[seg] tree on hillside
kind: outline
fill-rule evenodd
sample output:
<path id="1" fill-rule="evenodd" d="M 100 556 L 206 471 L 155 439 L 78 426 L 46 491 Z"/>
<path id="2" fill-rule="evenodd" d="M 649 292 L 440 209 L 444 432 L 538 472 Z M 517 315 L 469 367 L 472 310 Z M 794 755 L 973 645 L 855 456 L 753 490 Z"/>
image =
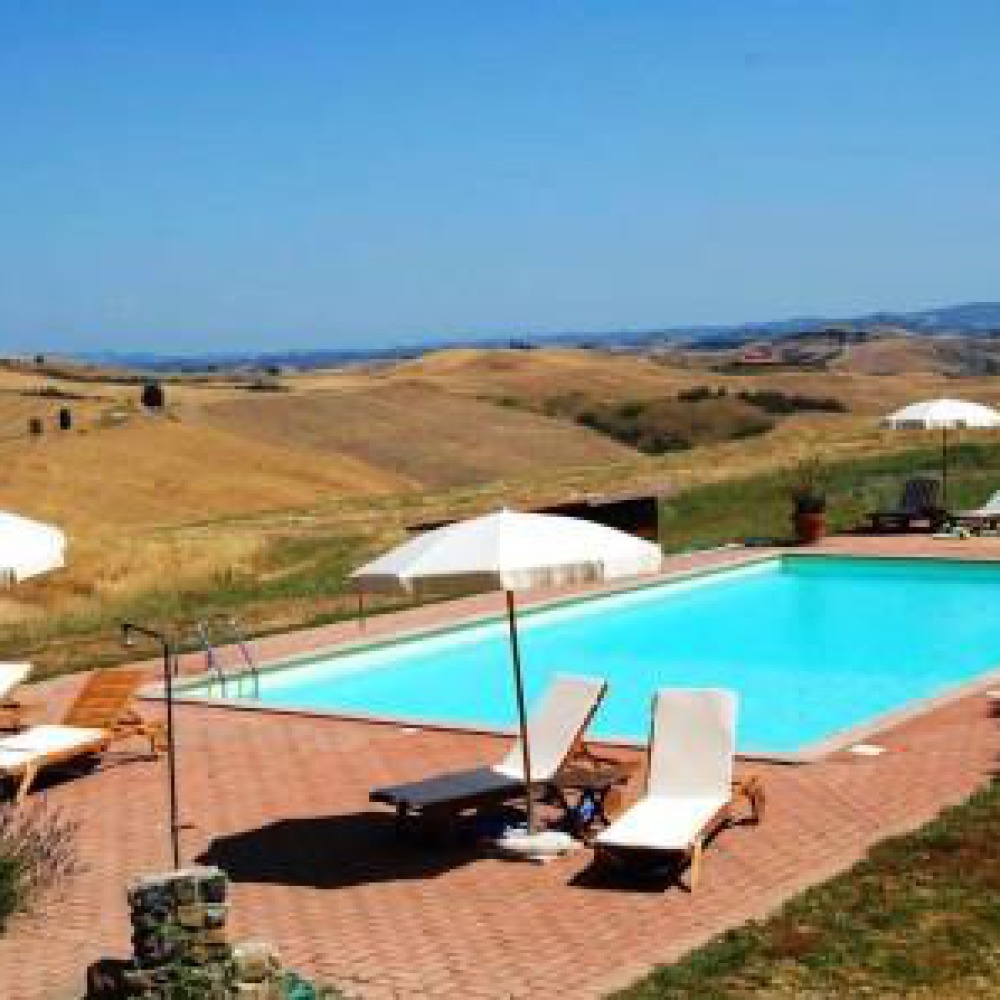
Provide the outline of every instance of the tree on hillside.
<path id="1" fill-rule="evenodd" d="M 144 383 L 141 395 L 141 403 L 145 408 L 160 410 L 165 406 L 165 395 L 161 382 L 154 380 Z"/>

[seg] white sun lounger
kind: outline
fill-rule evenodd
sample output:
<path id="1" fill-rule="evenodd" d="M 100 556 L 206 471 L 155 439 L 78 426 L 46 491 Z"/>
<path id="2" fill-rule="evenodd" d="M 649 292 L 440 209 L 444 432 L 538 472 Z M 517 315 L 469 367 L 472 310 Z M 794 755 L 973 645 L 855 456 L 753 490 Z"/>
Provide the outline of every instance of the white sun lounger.
<path id="1" fill-rule="evenodd" d="M 691 859 L 690 885 L 693 889 L 698 882 L 703 842 L 733 820 L 735 795 L 743 795 L 750 801 L 755 822 L 762 818 L 764 793 L 757 779 L 733 782 L 737 704 L 734 692 L 718 689 L 662 689 L 654 695 L 645 796 L 594 838 L 597 851 L 627 859 L 627 855 L 687 854 Z"/>
<path id="2" fill-rule="evenodd" d="M 4 702 L 15 688 L 26 681 L 32 670 L 32 664 L 24 662 L 0 662 L 0 705 Z"/>
<path id="3" fill-rule="evenodd" d="M 108 733 L 104 730 L 58 725 L 38 725 L 18 734 L 0 739 L 0 774 L 19 775 L 20 781 L 16 797 L 19 802 L 26 796 L 37 774 L 42 768 L 99 753 L 107 747 Z"/>
<path id="4" fill-rule="evenodd" d="M 953 516 L 952 520 L 958 523 L 990 524 L 994 525 L 1000 522 L 1000 490 L 998 490 L 979 508 L 958 512 Z"/>
<path id="5" fill-rule="evenodd" d="M 415 814 L 445 817 L 457 815 L 462 810 L 498 804 L 515 799 L 525 792 L 521 742 L 518 738 L 504 759 L 498 764 L 442 774 L 419 781 L 376 789 L 370 793 L 370 800 L 395 806 L 399 819 Z M 528 724 L 532 785 L 540 788 L 550 784 L 562 766 L 581 745 L 583 735 L 606 691 L 606 682 L 600 679 L 565 675 L 557 675 L 534 709 Z"/>

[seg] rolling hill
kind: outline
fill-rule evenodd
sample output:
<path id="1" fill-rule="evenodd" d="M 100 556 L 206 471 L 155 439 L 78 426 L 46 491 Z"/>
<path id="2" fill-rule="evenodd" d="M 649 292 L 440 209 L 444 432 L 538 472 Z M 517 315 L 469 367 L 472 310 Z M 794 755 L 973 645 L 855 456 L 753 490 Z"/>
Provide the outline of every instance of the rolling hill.
<path id="1" fill-rule="evenodd" d="M 443 390 L 432 384 L 422 384 L 404 378 L 387 383 L 378 381 L 367 387 L 253 398 L 235 398 L 203 406 L 200 418 L 212 426 L 276 446 L 307 450 L 319 456 L 346 456 L 427 487 L 465 486 L 519 477 L 532 477 L 561 470 L 612 463 L 639 464 L 635 452 L 583 427 Z"/>

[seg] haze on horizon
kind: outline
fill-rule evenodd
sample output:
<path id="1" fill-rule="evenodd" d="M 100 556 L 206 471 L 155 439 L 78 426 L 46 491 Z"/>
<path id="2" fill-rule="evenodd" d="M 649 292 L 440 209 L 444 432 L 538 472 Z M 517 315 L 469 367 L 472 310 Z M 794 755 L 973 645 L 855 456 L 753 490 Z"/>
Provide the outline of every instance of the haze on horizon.
<path id="1" fill-rule="evenodd" d="M 1000 221 L 1000 62 L 995 57 L 1000 7 L 989 0 L 962 3 L 852 0 L 789 2 L 463 3 L 218 2 L 68 4 L 41 0 L 0 5 L 0 220 L 0 350 L 179 352 L 377 346 L 457 335 L 659 327 L 904 308 L 995 298 Z"/>

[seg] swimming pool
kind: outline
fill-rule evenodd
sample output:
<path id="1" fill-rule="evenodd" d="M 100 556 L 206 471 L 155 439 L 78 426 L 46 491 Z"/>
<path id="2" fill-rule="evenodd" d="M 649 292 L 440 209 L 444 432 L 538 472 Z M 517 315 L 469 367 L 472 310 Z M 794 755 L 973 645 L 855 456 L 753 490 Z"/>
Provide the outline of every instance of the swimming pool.
<path id="1" fill-rule="evenodd" d="M 923 559 L 882 559 L 816 556 L 783 556 L 745 566 L 522 613 L 519 620 L 528 700 L 538 695 L 555 672 L 594 675 L 609 681 L 608 695 L 590 730 L 607 738 L 645 739 L 651 693 L 660 686 L 724 686 L 740 694 L 739 748 L 746 753 L 797 755 L 827 746 L 840 734 L 974 680 L 1000 666 L 1000 564 Z M 262 704 L 478 727 L 511 727 L 515 717 L 506 625 L 495 621 L 358 651 L 325 656 L 261 674 Z"/>

